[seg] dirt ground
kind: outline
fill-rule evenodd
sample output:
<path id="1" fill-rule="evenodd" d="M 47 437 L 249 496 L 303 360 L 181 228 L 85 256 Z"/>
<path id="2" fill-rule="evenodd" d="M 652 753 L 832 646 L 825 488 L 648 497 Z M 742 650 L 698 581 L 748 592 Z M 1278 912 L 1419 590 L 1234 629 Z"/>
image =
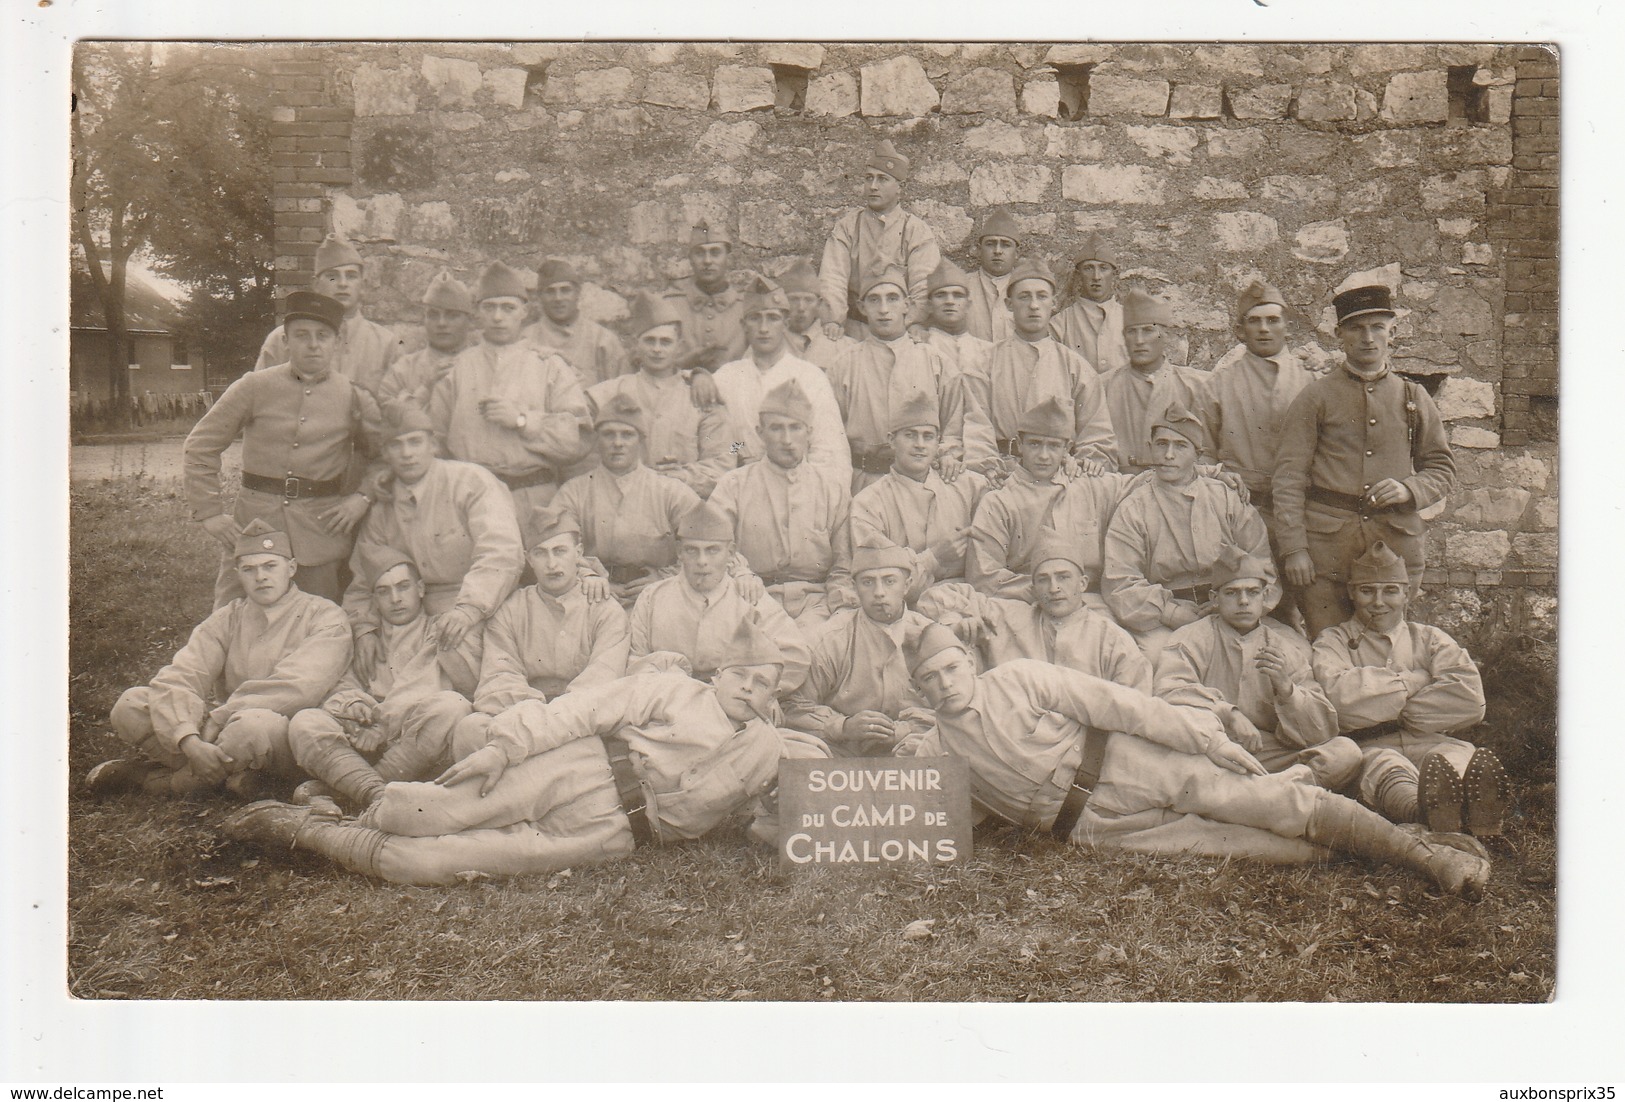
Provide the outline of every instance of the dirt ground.
<path id="1" fill-rule="evenodd" d="M 149 442 L 74 445 L 70 451 L 70 482 L 80 484 L 133 476 L 150 477 L 157 481 L 173 480 L 178 482 L 182 475 L 182 446 L 184 437 L 177 436 Z M 241 444 L 233 443 L 223 456 L 227 471 L 241 471 Z"/>

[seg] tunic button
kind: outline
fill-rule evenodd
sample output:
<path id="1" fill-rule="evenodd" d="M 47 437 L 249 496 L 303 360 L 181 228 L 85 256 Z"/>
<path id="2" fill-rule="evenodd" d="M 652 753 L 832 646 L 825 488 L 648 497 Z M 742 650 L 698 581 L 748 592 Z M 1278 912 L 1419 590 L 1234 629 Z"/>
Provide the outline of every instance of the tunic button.
<path id="1" fill-rule="evenodd" d="M 1374 393 L 1374 387 L 1370 386 L 1366 388 L 1368 393 Z"/>
<path id="2" fill-rule="evenodd" d="M 1373 418 L 1369 420 L 1369 424 L 1374 426 L 1378 423 L 1377 419 Z"/>
<path id="3" fill-rule="evenodd" d="M 292 445 L 292 447 L 296 449 L 299 447 L 299 443 L 296 440 Z"/>
<path id="4" fill-rule="evenodd" d="M 309 396 L 312 392 L 311 390 L 307 388 L 304 392 L 305 396 Z"/>
<path id="5" fill-rule="evenodd" d="M 1368 457 L 1374 456 L 1374 452 L 1371 450 L 1367 450 L 1365 454 Z"/>

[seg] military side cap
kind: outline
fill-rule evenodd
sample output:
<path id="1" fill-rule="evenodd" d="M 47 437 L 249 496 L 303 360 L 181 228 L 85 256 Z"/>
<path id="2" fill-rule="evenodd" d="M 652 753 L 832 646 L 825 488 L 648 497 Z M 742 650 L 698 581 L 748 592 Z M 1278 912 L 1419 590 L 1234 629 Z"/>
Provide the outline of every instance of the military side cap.
<path id="1" fill-rule="evenodd" d="M 330 269 L 346 265 L 365 266 L 362 257 L 351 243 L 335 234 L 329 233 L 319 245 L 314 258 L 314 273 L 319 274 Z"/>
<path id="2" fill-rule="evenodd" d="M 478 301 L 501 297 L 515 297 L 525 300 L 529 297 L 523 278 L 520 273 L 501 261 L 494 261 L 481 272 L 475 292 L 475 296 Z"/>
<path id="3" fill-rule="evenodd" d="M 1385 314 L 1393 316 L 1397 313 L 1393 308 L 1390 289 L 1382 284 L 1348 289 L 1334 297 L 1333 302 L 1338 324 L 1356 317 L 1371 314 Z"/>
<path id="4" fill-rule="evenodd" d="M 336 333 L 341 330 L 345 307 L 335 299 L 319 293 L 307 291 L 293 291 L 287 297 L 284 304 L 284 329 L 291 322 L 297 319 L 313 320 L 326 325 Z"/>
<path id="5" fill-rule="evenodd" d="M 941 624 L 933 622 L 925 627 L 914 638 L 905 638 L 903 652 L 906 664 L 911 677 L 916 675 L 920 667 L 932 658 L 945 651 L 955 649 L 968 653 L 964 644 L 954 632 Z"/>
<path id="6" fill-rule="evenodd" d="M 1374 583 L 1394 583 L 1409 585 L 1409 574 L 1406 562 L 1381 540 L 1375 542 L 1358 558 L 1351 565 L 1349 571 L 1349 584 L 1354 585 Z"/>
<path id="7" fill-rule="evenodd" d="M 1017 424 L 1017 434 L 1065 440 L 1070 440 L 1075 432 L 1073 412 L 1052 396 L 1024 412 Z"/>
<path id="8" fill-rule="evenodd" d="M 810 400 L 797 381 L 793 378 L 784 381 L 767 392 L 758 407 L 758 417 L 773 415 L 785 417 L 810 425 L 813 417 L 813 408 Z"/>
<path id="9" fill-rule="evenodd" d="M 799 258 L 779 277 L 779 284 L 786 293 L 806 293 L 821 294 L 822 288 L 816 272 L 806 258 Z"/>
<path id="10" fill-rule="evenodd" d="M 1175 433 L 1190 441 L 1199 453 L 1211 454 L 1212 448 L 1205 425 L 1192 413 L 1181 404 L 1176 402 L 1170 404 L 1159 417 L 1154 418 L 1149 428 L 1149 435 L 1153 437 L 1158 429 L 1166 429 Z"/>
<path id="11" fill-rule="evenodd" d="M 893 408 L 888 431 L 894 433 L 904 429 L 929 425 L 940 432 L 941 428 L 940 410 L 938 402 L 923 390 L 915 390 L 910 393 L 903 402 Z"/>
<path id="12" fill-rule="evenodd" d="M 978 241 L 989 236 L 1008 238 L 1020 244 L 1022 240 L 1021 232 L 1014 218 L 1007 209 L 1000 207 L 994 209 L 986 219 L 978 236 Z"/>
<path id="13" fill-rule="evenodd" d="M 1024 257 L 1014 267 L 1010 274 L 1006 289 L 1007 296 L 1021 281 L 1035 279 L 1047 282 L 1054 291 L 1059 285 L 1055 275 L 1047 263 L 1041 259 Z"/>
<path id="14" fill-rule="evenodd" d="M 579 520 L 569 511 L 562 508 L 549 505 L 532 509 L 525 516 L 521 532 L 524 548 L 528 551 L 553 538 L 567 533 L 581 536 L 581 526 Z"/>
<path id="15" fill-rule="evenodd" d="M 635 429 L 642 437 L 647 438 L 649 434 L 649 427 L 647 415 L 634 399 L 622 392 L 618 392 L 611 395 L 601 408 L 596 409 L 593 419 L 594 430 L 604 425 L 614 423 L 626 425 Z"/>
<path id="16" fill-rule="evenodd" d="M 895 285 L 905 297 L 909 290 L 907 276 L 903 269 L 895 265 L 872 267 L 864 272 L 859 282 L 859 298 L 865 297 L 875 288 L 884 284 Z"/>
<path id="17" fill-rule="evenodd" d="M 449 269 L 442 268 L 430 282 L 421 301 L 422 305 L 458 311 L 469 314 L 473 313 L 475 308 L 472 293 L 466 285 L 454 277 Z"/>
<path id="18" fill-rule="evenodd" d="M 547 257 L 537 269 L 537 288 L 541 289 L 559 283 L 569 283 L 579 286 L 581 281 L 573 266 L 564 260 Z"/>
<path id="19" fill-rule="evenodd" d="M 639 291 L 630 310 L 629 329 L 633 338 L 639 337 L 646 332 L 661 325 L 677 325 L 681 331 L 682 316 L 667 298 L 644 291 Z"/>
<path id="20" fill-rule="evenodd" d="M 239 557 L 248 555 L 273 554 L 290 559 L 294 557 L 289 538 L 285 532 L 275 529 L 262 518 L 254 518 L 241 532 L 234 546 L 234 556 Z"/>
<path id="21" fill-rule="evenodd" d="M 743 291 L 742 316 L 748 316 L 754 313 L 773 310 L 788 313 L 789 307 L 788 297 L 780 286 L 758 274 Z"/>
<path id="22" fill-rule="evenodd" d="M 680 522 L 677 534 L 680 540 L 715 542 L 732 541 L 735 537 L 734 527 L 728 515 L 707 499 L 692 508 Z"/>
<path id="23" fill-rule="evenodd" d="M 718 670 L 741 666 L 766 665 L 784 665 L 785 661 L 782 650 L 763 632 L 754 613 L 741 619 L 725 646 L 717 664 Z"/>
<path id="24" fill-rule="evenodd" d="M 886 139 L 879 142 L 875 147 L 867 163 L 866 168 L 879 171 L 891 176 L 900 182 L 907 182 L 910 168 L 910 160 L 898 151 L 890 140 Z"/>
<path id="25" fill-rule="evenodd" d="M 434 425 L 426 411 L 414 401 L 404 399 L 388 403 L 383 410 L 384 420 L 384 440 L 392 440 L 415 431 L 434 432 Z"/>
<path id="26" fill-rule="evenodd" d="M 969 277 L 961 268 L 944 256 L 927 279 L 927 295 L 941 288 L 954 287 L 969 290 Z"/>
<path id="27" fill-rule="evenodd" d="M 368 543 L 360 546 L 361 572 L 366 585 L 369 589 L 377 585 L 380 578 L 391 569 L 402 564 L 410 565 L 417 569 L 414 561 L 410 555 L 394 547 L 382 544 Z"/>
<path id="28" fill-rule="evenodd" d="M 708 244 L 722 244 L 730 247 L 733 243 L 726 230 L 721 227 L 712 227 L 707 221 L 701 221 L 692 227 L 689 242 L 691 248 Z"/>
<path id="29" fill-rule="evenodd" d="M 1121 267 L 1115 248 L 1110 241 L 1098 234 L 1092 233 L 1085 237 L 1075 255 L 1074 267 L 1090 260 L 1108 264 L 1115 268 Z"/>
<path id="30" fill-rule="evenodd" d="M 1262 281 L 1254 280 L 1239 293 L 1235 316 L 1238 320 L 1246 318 L 1251 311 L 1260 306 L 1273 304 L 1280 307 L 1284 310 L 1286 306 L 1285 298 L 1277 288 Z"/>
<path id="31" fill-rule="evenodd" d="M 869 541 L 854 548 L 850 571 L 854 577 L 866 571 L 890 568 L 910 571 L 912 567 L 912 557 L 910 551 L 881 535 L 871 536 Z"/>
<path id="32" fill-rule="evenodd" d="M 1123 321 L 1125 328 L 1140 325 L 1153 324 L 1167 326 L 1173 325 L 1172 314 L 1166 302 L 1156 298 L 1140 289 L 1134 289 L 1122 299 Z"/>
<path id="33" fill-rule="evenodd" d="M 1218 556 L 1209 573 L 1209 584 L 1216 590 L 1238 579 L 1256 579 L 1267 586 L 1276 582 L 1276 572 L 1273 564 L 1268 558 L 1251 554 L 1233 544 L 1227 544 L 1220 548 Z"/>
<path id="34" fill-rule="evenodd" d="M 1028 560 L 1035 572 L 1043 563 L 1053 560 L 1061 560 L 1076 566 L 1081 573 L 1088 575 L 1088 568 L 1084 562 L 1081 550 L 1081 541 L 1064 537 L 1059 531 L 1052 527 L 1046 526 L 1040 532 Z"/>

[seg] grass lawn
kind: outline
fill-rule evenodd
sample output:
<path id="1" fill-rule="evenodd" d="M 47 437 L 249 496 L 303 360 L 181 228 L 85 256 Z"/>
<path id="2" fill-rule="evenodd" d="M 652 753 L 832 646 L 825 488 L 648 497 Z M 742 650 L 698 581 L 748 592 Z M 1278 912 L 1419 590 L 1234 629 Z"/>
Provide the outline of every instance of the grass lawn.
<path id="1" fill-rule="evenodd" d="M 1417 877 L 1356 862 L 1286 869 L 1227 862 L 1093 855 L 1006 829 L 977 832 L 975 859 L 950 869 L 779 871 L 773 856 L 730 837 L 639 853 L 619 863 L 503 882 L 477 879 L 453 888 L 404 888 L 367 881 L 305 854 L 261 854 L 223 840 L 215 825 L 232 804 L 221 798 L 183 804 L 138 797 L 98 804 L 81 795 L 77 782 L 93 764 L 120 752 L 104 721 L 119 692 L 154 675 L 208 611 L 217 557 L 188 515 L 175 483 L 131 478 L 76 485 L 72 493 L 70 733 L 68 990 L 80 998 L 280 999 L 1205 1000 L 1531 1002 L 1551 999 L 1555 974 L 1555 847 L 1550 763 L 1538 769 L 1501 844 L 1488 897 L 1478 905 L 1438 896 Z M 1530 746 L 1533 729 L 1553 719 L 1508 707 L 1518 729 L 1487 732 L 1497 745 Z M 1501 715 L 1491 683 L 1491 724 Z"/>

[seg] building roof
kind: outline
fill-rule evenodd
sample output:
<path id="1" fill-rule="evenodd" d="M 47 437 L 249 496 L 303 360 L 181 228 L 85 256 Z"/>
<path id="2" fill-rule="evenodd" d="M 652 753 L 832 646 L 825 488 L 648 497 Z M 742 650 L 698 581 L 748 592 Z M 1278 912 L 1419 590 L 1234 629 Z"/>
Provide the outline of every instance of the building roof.
<path id="1" fill-rule="evenodd" d="M 126 278 L 126 329 L 131 332 L 172 334 L 178 320 L 178 309 L 148 282 L 130 271 Z M 88 271 L 76 264 L 70 268 L 70 325 L 76 329 L 106 330 L 102 307 Z"/>

